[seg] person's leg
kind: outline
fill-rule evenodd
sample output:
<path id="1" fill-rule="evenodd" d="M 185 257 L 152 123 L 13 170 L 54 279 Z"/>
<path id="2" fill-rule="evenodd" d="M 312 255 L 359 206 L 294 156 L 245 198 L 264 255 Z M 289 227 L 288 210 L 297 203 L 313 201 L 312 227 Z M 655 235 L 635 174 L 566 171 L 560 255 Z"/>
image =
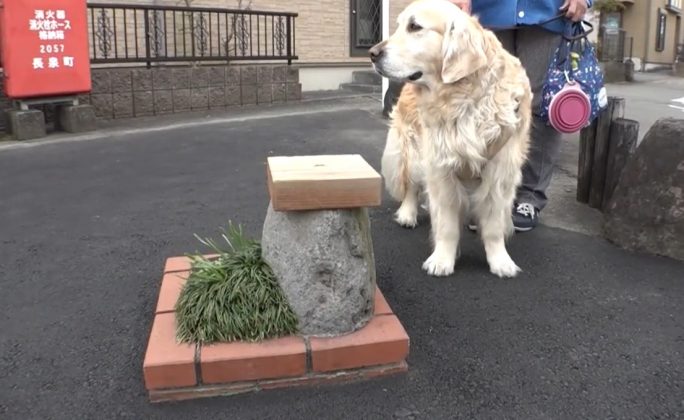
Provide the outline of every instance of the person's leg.
<path id="1" fill-rule="evenodd" d="M 396 104 L 405 83 L 392 80 L 390 80 L 385 95 L 383 106 L 383 116 L 387 118 L 390 114 L 393 108 Z"/>
<path id="2" fill-rule="evenodd" d="M 560 42 L 560 35 L 536 27 L 527 27 L 518 29 L 515 40 L 515 55 L 519 58 L 527 73 L 530 80 L 533 93 L 533 114 L 530 149 L 527 162 L 523 169 L 523 179 L 517 194 L 516 207 L 513 211 L 513 219 L 516 230 L 521 231 L 531 230 L 537 223 L 538 212 L 544 209 L 548 200 L 546 191 L 551 181 L 553 170 L 559 154 L 561 143 L 561 136 L 559 132 L 544 123 L 539 116 L 539 109 L 543 85 L 550 60 Z"/>
<path id="3" fill-rule="evenodd" d="M 496 31 L 495 34 L 506 50 L 511 54 L 516 55 L 515 49 L 516 39 L 516 30 L 503 30 L 501 31 Z"/>
<path id="4" fill-rule="evenodd" d="M 502 30 L 500 31 L 496 31 L 495 34 L 501 43 L 504 48 L 512 55 L 516 55 L 516 30 Z M 477 231 L 477 225 L 476 221 L 471 219 L 467 226 L 469 230 L 473 231 Z"/>

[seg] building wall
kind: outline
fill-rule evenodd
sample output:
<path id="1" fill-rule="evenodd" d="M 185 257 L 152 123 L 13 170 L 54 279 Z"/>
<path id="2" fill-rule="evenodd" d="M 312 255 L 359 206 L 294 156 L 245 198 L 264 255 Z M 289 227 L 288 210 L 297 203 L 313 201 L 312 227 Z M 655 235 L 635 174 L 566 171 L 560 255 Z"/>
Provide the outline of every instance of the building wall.
<path id="1" fill-rule="evenodd" d="M 342 64 L 368 65 L 368 57 L 352 57 L 350 53 L 350 0 L 251 0 L 251 7 L 256 10 L 297 12 L 299 15 L 296 20 L 296 51 L 299 58 L 298 63 L 304 65 L 315 65 L 322 64 L 329 65 Z M 186 5 L 231 8 L 237 8 L 239 0 L 121 0 L 121 2 L 135 4 L 150 4 L 172 6 L 181 6 Z M 391 32 L 395 29 L 396 18 L 400 12 L 412 0 L 390 0 L 390 24 Z M 111 0 L 89 0 L 90 4 L 107 3 Z M 250 0 L 243 0 L 243 4 L 247 4 Z"/>
<path id="2" fill-rule="evenodd" d="M 278 65 L 246 65 L 242 66 L 216 65 L 198 67 L 182 66 L 151 68 L 101 68 L 92 70 L 92 91 L 78 97 L 80 103 L 92 105 L 97 117 L 102 120 L 120 119 L 196 111 L 221 110 L 232 111 L 244 106 L 280 104 L 300 101 L 302 91 L 297 67 Z M 0 138 L 5 128 L 5 112 L 11 108 L 8 100 L 3 96 L 2 79 L 0 77 Z M 54 124 L 54 107 L 48 106 L 43 109 L 47 123 Z"/>
<path id="3" fill-rule="evenodd" d="M 666 0 L 653 1 L 650 20 L 651 24 L 650 29 L 647 62 L 661 64 L 669 64 L 673 63 L 675 54 L 676 34 L 676 15 L 666 10 L 665 9 L 666 21 L 666 33 L 664 50 L 660 52 L 655 50 L 657 25 L 658 7 L 664 8 Z"/>
<path id="4" fill-rule="evenodd" d="M 390 33 L 396 30 L 397 24 L 396 26 L 396 21 L 398 16 L 404 8 L 406 8 L 413 0 L 390 0 Z"/>
<path id="5" fill-rule="evenodd" d="M 623 27 L 627 32 L 627 37 L 633 37 L 633 54 L 635 59 L 645 67 L 648 63 L 669 65 L 674 62 L 677 40 L 682 36 L 681 31 L 678 38 L 677 29 L 677 19 L 678 15 L 665 9 L 668 0 L 645 0 L 627 4 L 623 14 Z M 666 13 L 666 31 L 665 46 L 663 51 L 656 51 L 658 12 L 659 7 Z"/>
<path id="6" fill-rule="evenodd" d="M 365 57 L 352 57 L 350 51 L 350 14 L 351 0 L 251 0 L 251 8 L 257 10 L 295 12 L 299 14 L 296 20 L 296 53 L 299 58 L 295 63 L 300 69 L 302 91 L 337 89 L 341 83 L 348 83 L 352 81 L 352 73 L 357 70 L 371 69 L 369 59 Z M 135 4 L 151 4 L 165 6 L 183 6 L 187 5 L 229 8 L 237 8 L 240 0 L 118 0 Z M 396 30 L 396 16 L 413 0 L 390 0 L 390 32 Z M 92 4 L 109 2 L 111 0 L 88 0 Z M 249 0 L 243 0 L 243 5 L 249 3 Z M 140 44 L 145 44 L 141 37 Z"/>
<path id="7" fill-rule="evenodd" d="M 622 24 L 623 29 L 625 29 L 627 38 L 632 37 L 633 39 L 633 55 L 641 60 L 645 55 L 645 50 L 647 43 L 646 39 L 648 18 L 646 18 L 648 7 L 647 1 L 638 1 L 633 4 L 626 5 L 626 9 L 623 11 Z M 628 49 L 625 54 L 629 54 Z"/>

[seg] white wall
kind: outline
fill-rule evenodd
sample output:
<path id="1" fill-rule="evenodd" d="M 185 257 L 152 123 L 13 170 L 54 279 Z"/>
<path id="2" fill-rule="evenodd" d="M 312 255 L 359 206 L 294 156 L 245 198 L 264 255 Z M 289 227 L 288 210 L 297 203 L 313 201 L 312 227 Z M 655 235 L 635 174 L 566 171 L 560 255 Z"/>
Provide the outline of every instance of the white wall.
<path id="1" fill-rule="evenodd" d="M 302 85 L 302 91 L 336 90 L 340 88 L 340 83 L 352 83 L 352 72 L 362 70 L 373 70 L 370 66 L 342 66 L 338 67 L 299 67 L 299 78 Z"/>

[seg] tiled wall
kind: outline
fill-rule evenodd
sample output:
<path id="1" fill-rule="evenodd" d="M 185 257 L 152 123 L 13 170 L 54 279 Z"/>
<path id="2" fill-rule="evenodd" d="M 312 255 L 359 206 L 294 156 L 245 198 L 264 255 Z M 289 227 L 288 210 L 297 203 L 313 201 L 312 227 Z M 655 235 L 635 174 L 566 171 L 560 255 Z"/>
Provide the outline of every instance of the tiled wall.
<path id="1" fill-rule="evenodd" d="M 262 104 L 282 103 L 301 100 L 301 86 L 297 68 L 285 65 L 263 65 L 235 66 L 218 65 L 214 66 L 182 67 L 163 67 L 151 69 L 94 69 L 92 76 L 92 93 L 81 98 L 83 102 L 92 104 L 95 108 L 98 117 L 109 119 L 144 116 Z"/>
<path id="2" fill-rule="evenodd" d="M 90 94 L 80 96 L 80 102 L 94 105 L 97 117 L 107 120 L 213 109 L 225 109 L 247 105 L 272 104 L 299 101 L 301 97 L 301 84 L 299 80 L 299 71 L 295 66 L 262 64 L 242 66 L 236 65 L 227 65 L 142 68 L 112 68 L 92 69 L 92 90 Z M 10 107 L 10 101 L 3 96 L 1 86 L 2 80 L 0 76 L 0 132 L 4 132 L 6 125 L 4 111 Z M 50 120 L 51 115 L 47 115 L 45 119 Z"/>

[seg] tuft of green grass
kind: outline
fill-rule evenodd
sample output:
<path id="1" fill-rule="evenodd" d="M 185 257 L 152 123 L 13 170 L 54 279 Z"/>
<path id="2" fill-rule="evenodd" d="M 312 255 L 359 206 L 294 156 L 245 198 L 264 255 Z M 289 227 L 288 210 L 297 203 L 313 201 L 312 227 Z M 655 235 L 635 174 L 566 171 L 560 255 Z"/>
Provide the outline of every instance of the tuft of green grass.
<path id="1" fill-rule="evenodd" d="M 230 222 L 228 230 L 220 236 L 228 247 L 222 247 L 213 240 L 196 237 L 200 242 L 214 251 L 219 256 L 210 260 L 200 254 L 190 255 L 192 266 L 189 277 L 183 288 L 176 304 L 177 338 L 180 342 L 209 344 L 219 342 L 244 341 L 254 342 L 293 334 L 297 332 L 297 317 L 291 309 L 269 265 L 263 260 L 260 243 L 244 236 L 241 226 L 236 228 Z"/>

